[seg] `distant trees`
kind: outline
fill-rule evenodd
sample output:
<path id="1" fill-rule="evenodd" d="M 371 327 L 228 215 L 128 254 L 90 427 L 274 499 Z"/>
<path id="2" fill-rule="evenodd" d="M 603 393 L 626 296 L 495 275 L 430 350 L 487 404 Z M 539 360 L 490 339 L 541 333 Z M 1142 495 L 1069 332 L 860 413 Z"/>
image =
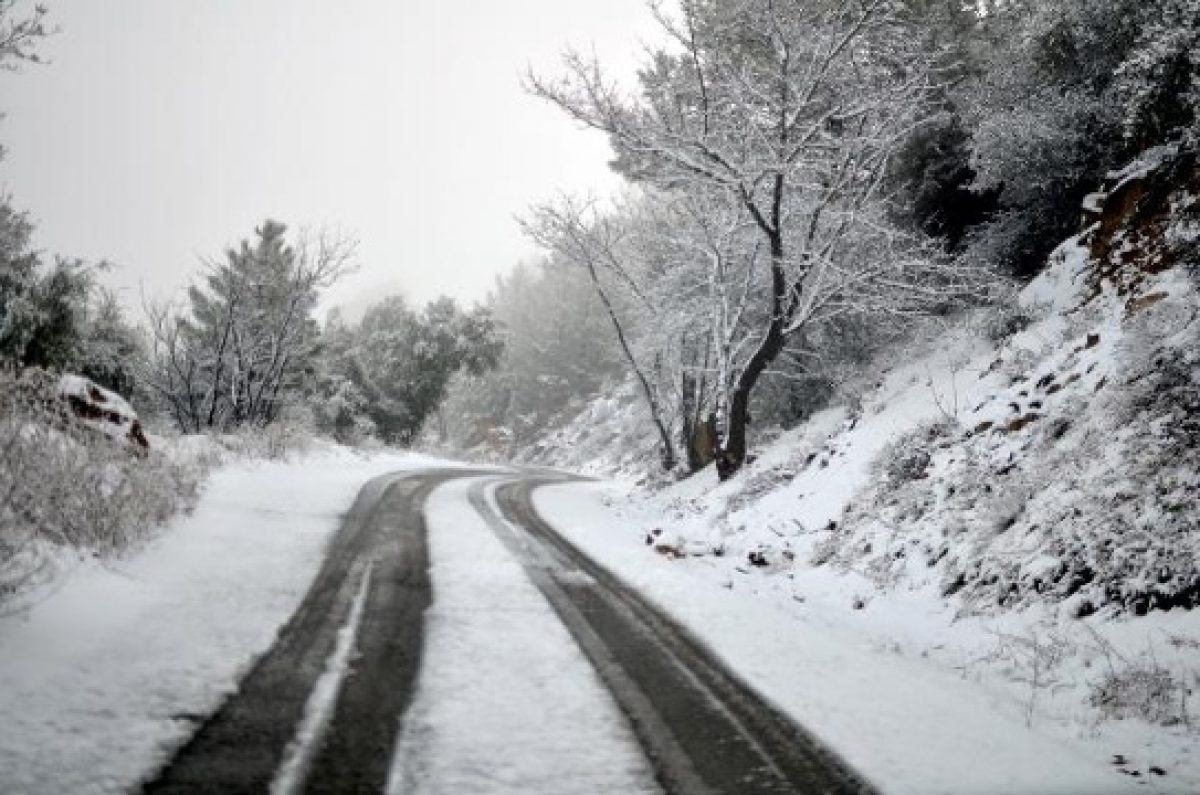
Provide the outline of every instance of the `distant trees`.
<path id="1" fill-rule="evenodd" d="M 389 443 L 412 444 L 424 423 L 443 402 L 451 377 L 459 371 L 479 375 L 495 365 L 502 349 L 489 312 L 482 308 L 464 312 L 450 298 L 437 299 L 418 311 L 410 308 L 404 298 L 394 295 L 370 307 L 358 326 L 348 326 L 336 315 L 327 325 L 324 334 L 320 385 L 313 398 L 319 429 L 344 440 L 372 433 Z"/>
<path id="2" fill-rule="evenodd" d="M 623 375 L 622 362 L 614 340 L 611 322 L 587 277 L 578 269 L 541 264 L 520 266 L 498 280 L 486 303 L 503 347 L 495 368 L 479 373 L 459 372 L 450 382 L 437 427 L 427 427 L 430 434 L 463 447 L 487 446 L 496 452 L 507 452 L 518 446 L 528 444 L 583 405 L 586 400 Z"/>
<path id="3" fill-rule="evenodd" d="M 285 225 L 269 220 L 255 230 L 255 237 L 227 250 L 223 261 L 208 262 L 202 282 L 190 288 L 185 307 L 150 307 L 151 364 L 145 381 L 182 432 L 225 431 L 244 425 L 262 427 L 276 420 L 285 406 L 302 392 L 304 376 L 312 372 L 319 330 L 313 315 L 320 292 L 347 272 L 355 251 L 354 241 L 323 235 L 302 235 L 289 244 Z"/>
<path id="4" fill-rule="evenodd" d="M 706 354 L 715 396 L 718 471 L 723 478 L 735 473 L 745 460 L 751 398 L 760 380 L 791 344 L 802 347 L 806 330 L 823 320 L 852 312 L 890 312 L 951 299 L 959 275 L 925 253 L 889 221 L 885 179 L 890 159 L 912 130 L 926 119 L 938 79 L 933 58 L 909 26 L 902 2 L 874 2 L 773 0 L 741 2 L 682 0 L 678 20 L 652 6 L 672 46 L 651 54 L 640 73 L 640 97 L 624 97 L 595 61 L 570 52 L 566 58 L 567 75 L 558 81 L 530 77 L 530 89 L 584 124 L 609 134 L 623 174 L 654 189 L 646 195 L 650 205 L 671 206 L 682 234 L 664 243 L 702 269 L 698 283 L 709 285 L 705 309 L 692 322 L 709 324 L 698 343 Z"/>
<path id="5" fill-rule="evenodd" d="M 451 299 L 442 298 L 430 303 L 418 312 L 409 309 L 399 297 L 392 297 L 368 309 L 359 327 L 359 363 L 362 389 L 368 396 L 368 412 L 384 440 L 404 444 L 413 442 L 424 421 L 443 401 L 451 375 L 461 370 L 477 375 L 495 365 L 501 350 L 490 315 L 484 308 L 464 313 Z"/>

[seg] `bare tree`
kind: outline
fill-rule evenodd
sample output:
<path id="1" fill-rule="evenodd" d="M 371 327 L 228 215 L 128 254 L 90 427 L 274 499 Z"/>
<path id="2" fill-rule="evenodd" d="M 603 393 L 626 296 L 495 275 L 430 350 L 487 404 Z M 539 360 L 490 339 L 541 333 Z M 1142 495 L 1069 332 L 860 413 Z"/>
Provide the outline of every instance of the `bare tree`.
<path id="1" fill-rule="evenodd" d="M 649 303 L 624 264 L 619 252 L 624 232 L 614 219 L 597 212 L 594 203 L 566 197 L 554 204 L 543 204 L 532 209 L 530 217 L 522 222 L 525 232 L 538 244 L 561 259 L 584 268 L 612 324 L 622 354 L 639 385 L 660 440 L 660 460 L 665 471 L 674 469 L 678 459 L 670 428 L 671 422 L 649 368 L 635 352 L 629 322 L 623 318 L 614 292 L 622 288 L 633 295 L 643 309 L 649 309 Z M 620 283 L 614 286 L 606 286 L 606 274 Z"/>
<path id="2" fill-rule="evenodd" d="M 143 299 L 143 305 L 149 342 L 148 356 L 137 379 L 172 418 L 182 433 L 199 433 L 203 430 L 199 360 L 188 346 L 183 336 L 184 322 L 179 304 L 149 302 Z"/>

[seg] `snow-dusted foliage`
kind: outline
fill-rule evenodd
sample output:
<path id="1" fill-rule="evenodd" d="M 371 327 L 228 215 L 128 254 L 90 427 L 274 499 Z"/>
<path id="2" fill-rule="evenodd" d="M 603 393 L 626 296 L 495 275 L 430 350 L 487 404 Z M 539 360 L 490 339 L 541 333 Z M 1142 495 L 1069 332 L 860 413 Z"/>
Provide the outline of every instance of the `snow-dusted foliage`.
<path id="1" fill-rule="evenodd" d="M 143 539 L 168 518 L 194 504 L 203 471 L 197 461 L 174 458 L 155 448 L 147 451 L 96 427 L 96 423 L 77 416 L 63 394 L 63 381 L 43 371 L 29 368 L 19 375 L 9 370 L 0 370 L 0 558 L 0 603 L 31 592 L 52 579 L 63 550 L 76 550 L 100 556 L 114 555 Z M 128 422 L 129 411 L 123 403 L 117 412 Z"/>
<path id="2" fill-rule="evenodd" d="M 391 444 L 410 444 L 445 399 L 451 378 L 461 371 L 477 377 L 494 365 L 502 347 L 488 308 L 479 307 L 465 311 L 449 298 L 437 299 L 421 309 L 411 308 L 401 296 L 391 296 L 369 307 L 359 324 L 346 325 L 336 313 L 329 321 L 322 336 L 322 350 L 317 362 L 317 383 L 311 394 L 311 405 L 318 429 L 344 443 L 355 443 L 375 436 Z"/>
<path id="3" fill-rule="evenodd" d="M 52 30 L 47 21 L 48 12 L 45 6 L 39 3 L 30 7 L 20 8 L 17 0 L 0 0 L 0 68 L 14 70 L 23 62 L 36 63 L 41 62 L 41 57 L 37 50 L 37 46 Z"/>
<path id="4" fill-rule="evenodd" d="M 989 394 L 956 421 L 909 433 L 890 444 L 878 461 L 871 487 L 853 501 L 839 527 L 821 544 L 818 559 L 865 567 L 880 586 L 935 580 L 945 596 L 956 595 L 969 610 L 1010 608 L 1048 600 L 1063 603 L 1074 616 L 1105 610 L 1134 612 L 1200 605 L 1200 526 L 1200 296 L 1197 292 L 1195 162 L 1193 154 L 1175 152 L 1114 175 L 1115 185 L 1088 234 L 1063 245 L 1048 271 L 1025 292 L 1028 302 L 1053 296 L 1058 305 L 1037 327 L 1018 334 L 1000 348 L 991 370 L 1005 376 L 1008 385 Z"/>
<path id="5" fill-rule="evenodd" d="M 1123 111 L 1123 131 L 1126 139 L 1137 145 L 1151 145 L 1160 141 L 1173 131 L 1184 128 L 1194 137 L 1196 120 L 1200 119 L 1200 3 L 1195 0 L 1164 0 L 1153 5 L 1132 49 L 1115 73 L 1115 90 Z"/>
<path id="6" fill-rule="evenodd" d="M 971 259 L 993 262 L 1022 277 L 1032 278 L 1053 246 L 1073 231 L 1079 202 L 1109 170 L 1137 152 L 1174 136 L 1194 136 L 1197 113 L 1197 61 L 1200 8 L 1194 0 L 1111 0 L 1105 3 L 1088 0 L 1010 0 L 992 5 L 965 34 L 964 59 L 972 68 L 951 93 L 972 138 L 967 147 L 976 190 L 995 191 L 1000 210 L 970 231 L 968 253 Z"/>

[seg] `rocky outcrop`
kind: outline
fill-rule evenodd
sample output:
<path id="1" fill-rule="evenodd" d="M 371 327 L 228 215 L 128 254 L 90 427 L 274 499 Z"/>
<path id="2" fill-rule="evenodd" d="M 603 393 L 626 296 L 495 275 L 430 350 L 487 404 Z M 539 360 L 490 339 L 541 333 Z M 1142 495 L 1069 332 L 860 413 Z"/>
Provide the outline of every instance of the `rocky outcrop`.
<path id="1" fill-rule="evenodd" d="M 1105 281 L 1113 286 L 1119 295 L 1127 297 L 1127 310 L 1132 314 L 1164 297 L 1143 295 L 1142 290 L 1147 276 L 1165 271 L 1190 258 L 1194 260 L 1200 247 L 1200 170 L 1196 151 L 1169 144 L 1149 150 L 1127 167 L 1110 173 L 1100 191 L 1086 197 L 1083 208 L 1085 228 L 1083 242 L 1088 246 L 1094 266 L 1089 278 L 1091 297 L 1101 294 Z"/>

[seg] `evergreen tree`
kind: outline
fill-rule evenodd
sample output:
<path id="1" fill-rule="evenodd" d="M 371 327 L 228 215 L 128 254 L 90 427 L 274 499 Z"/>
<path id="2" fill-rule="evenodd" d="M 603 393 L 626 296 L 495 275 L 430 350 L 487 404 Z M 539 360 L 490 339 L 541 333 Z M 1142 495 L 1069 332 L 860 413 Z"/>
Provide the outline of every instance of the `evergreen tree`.
<path id="1" fill-rule="evenodd" d="M 180 317 L 164 309 L 151 314 L 155 361 L 153 387 L 184 431 L 226 430 L 245 425 L 264 426 L 276 421 L 285 405 L 305 394 L 304 379 L 313 377 L 319 331 L 313 316 L 321 289 L 330 285 L 346 271 L 355 247 L 349 241 L 301 236 L 296 244 L 287 242 L 285 225 L 269 220 L 255 230 L 255 237 L 227 250 L 223 261 L 210 263 L 202 282 L 188 291 L 188 311 Z"/>

